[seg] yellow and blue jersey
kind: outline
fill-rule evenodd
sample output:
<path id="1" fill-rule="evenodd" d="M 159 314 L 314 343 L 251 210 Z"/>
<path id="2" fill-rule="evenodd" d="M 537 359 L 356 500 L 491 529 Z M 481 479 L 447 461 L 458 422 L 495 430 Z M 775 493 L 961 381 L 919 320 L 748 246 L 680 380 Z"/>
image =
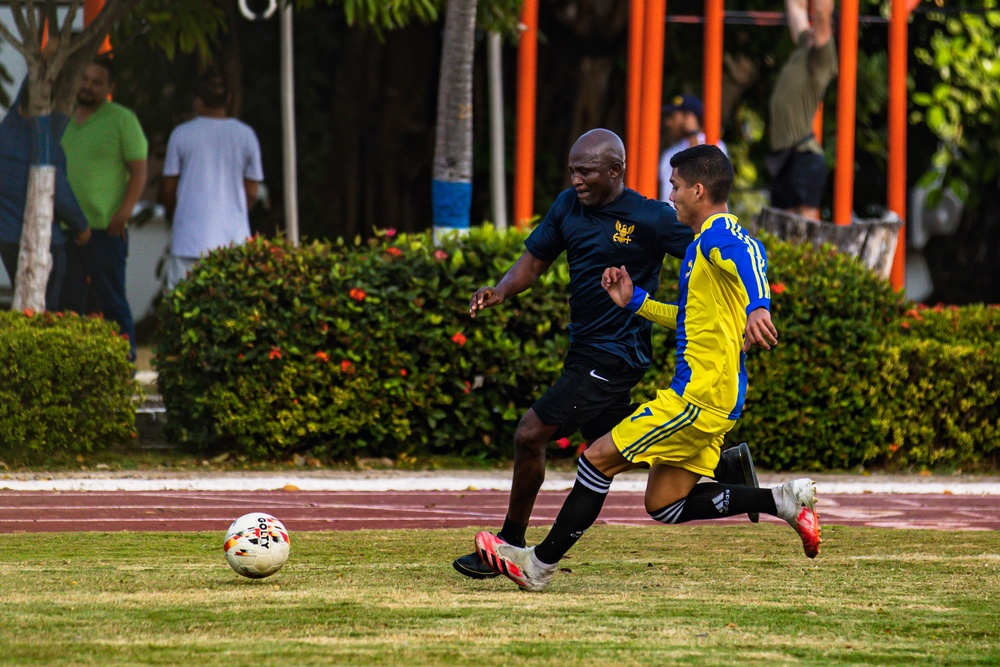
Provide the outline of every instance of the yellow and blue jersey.
<path id="1" fill-rule="evenodd" d="M 743 348 L 748 313 L 758 308 L 770 308 L 770 290 L 766 275 L 767 261 L 764 246 L 745 231 L 732 214 L 718 214 L 705 221 L 699 233 L 688 247 L 681 269 L 678 304 L 655 301 L 638 284 L 627 308 L 645 318 L 677 330 L 676 370 L 670 388 L 693 405 L 733 420 L 740 416 L 745 396 L 747 381 Z"/>

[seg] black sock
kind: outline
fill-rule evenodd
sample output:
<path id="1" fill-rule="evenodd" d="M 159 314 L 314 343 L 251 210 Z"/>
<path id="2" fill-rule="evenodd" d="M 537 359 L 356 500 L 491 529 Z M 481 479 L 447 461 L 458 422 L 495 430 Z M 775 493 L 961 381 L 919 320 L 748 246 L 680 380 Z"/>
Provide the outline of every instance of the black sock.
<path id="1" fill-rule="evenodd" d="M 688 496 L 650 514 L 653 519 L 663 523 L 672 524 L 684 523 L 689 521 L 713 519 L 752 512 L 757 512 L 775 515 L 776 509 L 771 489 L 759 489 L 743 486 L 714 483 L 702 483 L 696 485 Z"/>
<path id="2" fill-rule="evenodd" d="M 535 555 L 541 563 L 552 564 L 557 563 L 595 521 L 599 515 L 611 484 L 611 478 L 606 477 L 591 464 L 584 455 L 579 458 L 577 478 L 573 488 L 564 503 L 549 534 L 535 549 Z"/>
<path id="3" fill-rule="evenodd" d="M 503 526 L 497 536 L 513 546 L 522 547 L 526 546 L 525 538 L 525 534 L 528 524 L 521 524 L 512 521 L 509 516 L 506 516 Z"/>

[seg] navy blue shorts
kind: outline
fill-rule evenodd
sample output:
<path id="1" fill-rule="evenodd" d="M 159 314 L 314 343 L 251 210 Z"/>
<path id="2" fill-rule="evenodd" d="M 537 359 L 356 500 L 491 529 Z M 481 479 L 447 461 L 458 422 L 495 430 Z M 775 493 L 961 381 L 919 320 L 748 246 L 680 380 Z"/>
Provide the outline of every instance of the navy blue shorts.
<path id="1" fill-rule="evenodd" d="M 792 152 L 778 175 L 771 184 L 771 207 L 785 209 L 801 206 L 819 208 L 824 194 L 828 173 L 828 169 L 823 155 L 811 152 Z"/>
<path id="2" fill-rule="evenodd" d="M 554 439 L 567 437 L 578 430 L 588 442 L 610 432 L 613 427 L 632 413 L 631 389 L 642 379 L 646 369 L 634 369 L 623 359 L 613 354 L 590 347 L 571 347 L 566 358 L 562 375 L 555 382 L 534 404 L 533 409 L 545 425 L 560 425 Z"/>

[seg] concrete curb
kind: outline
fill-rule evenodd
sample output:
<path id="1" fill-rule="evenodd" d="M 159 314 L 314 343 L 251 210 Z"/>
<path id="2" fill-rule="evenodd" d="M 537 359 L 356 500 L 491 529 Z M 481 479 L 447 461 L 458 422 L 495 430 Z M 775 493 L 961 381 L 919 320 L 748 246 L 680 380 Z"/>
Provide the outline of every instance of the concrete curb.
<path id="1" fill-rule="evenodd" d="M 120 473 L 8 474 L 0 477 L 0 490 L 73 492 L 144 491 L 239 491 L 274 490 L 333 492 L 439 491 L 448 492 L 479 491 L 510 491 L 510 471 L 485 472 L 325 471 L 310 472 L 290 471 L 263 473 Z M 798 477 L 809 476 L 816 480 L 818 494 L 907 494 L 1000 495 L 1000 477 L 980 476 L 970 477 L 952 476 L 946 477 L 819 475 L 761 473 L 760 484 L 767 487 Z M 644 491 L 646 480 L 645 473 L 625 473 L 614 480 L 613 491 Z M 542 489 L 546 491 L 568 491 L 573 485 L 575 473 L 550 471 Z"/>

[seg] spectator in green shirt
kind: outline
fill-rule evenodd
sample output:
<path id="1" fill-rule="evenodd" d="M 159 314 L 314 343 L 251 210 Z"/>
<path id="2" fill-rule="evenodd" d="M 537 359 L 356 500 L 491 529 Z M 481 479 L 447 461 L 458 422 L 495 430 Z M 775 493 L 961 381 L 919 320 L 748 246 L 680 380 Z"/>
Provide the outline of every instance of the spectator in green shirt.
<path id="1" fill-rule="evenodd" d="M 98 308 L 105 318 L 117 322 L 123 335 L 128 337 L 131 348 L 130 358 L 135 359 L 135 329 L 125 290 L 125 264 L 128 250 L 127 223 L 146 184 L 148 143 L 138 120 L 132 111 L 108 99 L 114 88 L 114 66 L 110 58 L 100 58 L 86 68 L 77 99 L 77 107 L 66 128 L 61 141 L 66 155 L 69 182 L 92 230 L 91 240 L 88 246 L 69 248 L 62 304 L 63 309 L 85 312 L 89 277 Z"/>

